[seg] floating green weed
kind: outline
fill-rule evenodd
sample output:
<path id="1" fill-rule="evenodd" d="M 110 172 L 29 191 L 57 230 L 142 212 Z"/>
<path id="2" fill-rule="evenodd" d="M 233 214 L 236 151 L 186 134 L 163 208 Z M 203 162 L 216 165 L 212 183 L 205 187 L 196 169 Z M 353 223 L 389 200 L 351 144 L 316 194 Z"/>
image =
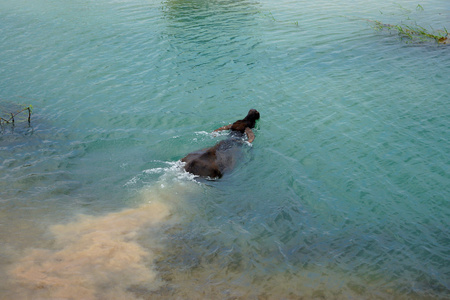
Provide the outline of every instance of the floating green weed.
<path id="1" fill-rule="evenodd" d="M 373 27 L 377 30 L 381 31 L 383 30 L 387 30 L 392 33 L 397 33 L 401 38 L 406 38 L 412 42 L 428 42 L 433 40 L 440 44 L 449 44 L 450 42 L 448 38 L 448 32 L 446 28 L 436 30 L 430 26 L 430 30 L 420 25 L 415 21 L 411 19 L 409 15 L 412 11 L 402 7 L 400 8 L 408 13 L 407 18 L 408 23 L 403 22 L 399 24 L 387 24 L 377 20 L 366 20 L 374 24 Z M 416 11 L 421 12 L 425 10 L 419 3 L 416 8 Z M 383 13 L 380 11 L 382 15 Z"/>
<path id="2" fill-rule="evenodd" d="M 289 24 L 293 24 L 297 26 L 299 26 L 299 25 L 298 21 L 293 22 L 291 21 L 284 21 L 276 19 L 272 13 L 272 12 L 265 13 L 260 11 L 257 12 L 261 14 L 261 15 L 267 18 L 268 18 L 274 22 L 281 23 Z"/>
<path id="3" fill-rule="evenodd" d="M 448 35 L 448 31 L 444 26 L 443 30 L 435 30 L 430 26 L 431 31 L 425 28 L 426 27 L 421 26 L 416 23 L 412 24 L 398 24 L 396 25 L 383 23 L 379 21 L 375 20 L 368 20 L 374 23 L 374 28 L 378 30 L 388 30 L 391 32 L 395 32 L 403 38 L 407 38 L 414 42 L 426 42 L 432 40 L 434 40 L 440 44 L 449 44 Z"/>

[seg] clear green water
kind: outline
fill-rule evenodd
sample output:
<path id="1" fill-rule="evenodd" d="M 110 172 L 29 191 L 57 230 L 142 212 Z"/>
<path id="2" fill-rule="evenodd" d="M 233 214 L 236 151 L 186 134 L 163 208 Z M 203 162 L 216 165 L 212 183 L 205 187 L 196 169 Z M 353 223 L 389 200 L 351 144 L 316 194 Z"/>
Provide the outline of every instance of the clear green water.
<path id="1" fill-rule="evenodd" d="M 2 115 L 19 108 L 19 104 L 33 104 L 31 127 L 20 117 L 14 127 L 5 124 L 0 131 L 0 299 L 236 299 L 293 299 L 304 298 L 349 299 L 445 299 L 450 293 L 450 146 L 449 111 L 450 48 L 432 43 L 409 43 L 393 34 L 373 30 L 365 18 L 396 24 L 410 17 L 427 27 L 450 28 L 450 6 L 447 0 L 429 0 L 420 13 L 410 1 L 385 2 L 375 1 L 173 1 L 110 0 L 90 1 L 0 0 L 0 107 Z M 175 162 L 191 151 L 212 145 L 222 138 L 207 133 L 244 116 L 251 107 L 261 112 L 253 147 L 246 147 L 236 168 L 217 182 L 198 183 L 182 172 Z"/>

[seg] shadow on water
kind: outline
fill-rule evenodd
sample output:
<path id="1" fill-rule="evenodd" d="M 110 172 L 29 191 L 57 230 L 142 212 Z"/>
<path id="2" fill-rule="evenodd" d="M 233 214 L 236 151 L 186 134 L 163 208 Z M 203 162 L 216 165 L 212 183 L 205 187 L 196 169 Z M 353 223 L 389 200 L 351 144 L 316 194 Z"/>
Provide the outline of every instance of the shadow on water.
<path id="1" fill-rule="evenodd" d="M 258 4 L 258 1 L 236 0 L 214 0 L 216 1 L 198 0 L 185 1 L 183 0 L 165 0 L 162 9 L 166 18 L 174 22 L 187 23 L 185 24 L 212 18 L 206 22 L 200 22 L 195 25 L 201 25 L 199 29 L 202 27 L 216 29 L 217 27 L 228 26 L 233 26 L 238 21 L 242 21 L 247 22 L 252 20 L 247 17 L 253 15 L 256 11 L 255 9 Z M 208 21 L 214 21 L 216 16 L 221 22 L 216 23 Z M 224 20 L 235 21 L 230 24 L 223 23 Z"/>
<path id="2" fill-rule="evenodd" d="M 165 89 L 158 94 L 162 106 L 174 105 L 177 110 L 198 115 L 199 110 L 205 112 L 215 109 L 217 103 L 226 103 L 240 111 L 244 102 L 246 106 L 255 106 L 248 97 L 247 93 L 249 86 L 253 81 L 248 75 L 260 62 L 258 48 L 261 43 L 259 28 L 258 12 L 260 4 L 255 1 L 206 1 L 202 0 L 186 1 L 163 1 L 161 10 L 164 18 L 161 23 L 162 28 L 159 40 L 162 50 L 158 55 L 155 69 L 162 71 L 168 70 L 172 75 L 166 78 L 162 77 L 154 83 Z M 232 99 L 241 99 L 244 101 L 227 101 Z"/>
<path id="3" fill-rule="evenodd" d="M 258 44 L 258 40 L 254 38 L 252 30 L 257 27 L 257 20 L 258 2 L 248 1 L 213 1 L 197 0 L 191 1 L 170 0 L 163 2 L 162 11 L 167 22 L 165 32 L 166 40 L 170 42 L 171 46 L 178 50 L 178 54 L 187 61 L 193 61 L 194 65 L 208 67 L 213 69 L 219 67 L 234 58 L 238 60 L 249 54 L 249 50 Z M 188 55 L 193 53 L 195 56 Z"/>

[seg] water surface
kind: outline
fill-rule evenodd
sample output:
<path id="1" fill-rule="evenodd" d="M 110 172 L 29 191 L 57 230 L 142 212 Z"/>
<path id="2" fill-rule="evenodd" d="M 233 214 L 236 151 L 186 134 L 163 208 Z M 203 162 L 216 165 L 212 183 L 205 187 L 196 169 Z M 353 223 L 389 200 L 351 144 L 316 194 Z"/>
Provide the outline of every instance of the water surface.
<path id="1" fill-rule="evenodd" d="M 34 109 L 30 126 L 22 116 L 14 125 L 2 125 L 0 135 L 0 299 L 82 298 L 87 299 L 203 299 L 294 299 L 303 298 L 350 299 L 445 299 L 450 293 L 450 188 L 449 97 L 450 59 L 449 48 L 432 42 L 411 42 L 386 31 L 375 31 L 369 19 L 397 25 L 409 18 L 428 28 L 450 28 L 450 6 L 446 0 L 434 0 L 423 4 L 423 12 L 408 1 L 393 3 L 370 1 L 195 1 L 100 1 L 0 0 L 0 109 L 1 115 L 32 103 Z M 210 134 L 214 129 L 244 117 L 251 107 L 261 112 L 252 147 L 246 145 L 235 169 L 218 181 L 198 182 L 184 172 L 177 161 L 191 151 L 212 145 L 225 137 Z"/>

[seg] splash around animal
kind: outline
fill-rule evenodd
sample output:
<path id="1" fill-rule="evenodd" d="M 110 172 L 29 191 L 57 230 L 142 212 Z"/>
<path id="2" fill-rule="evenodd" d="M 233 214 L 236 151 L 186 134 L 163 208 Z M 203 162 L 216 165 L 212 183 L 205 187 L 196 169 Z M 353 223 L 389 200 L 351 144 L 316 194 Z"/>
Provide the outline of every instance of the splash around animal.
<path id="1" fill-rule="evenodd" d="M 189 153 L 189 154 L 180 160 L 185 163 L 184 168 L 186 171 L 195 175 L 208 179 L 214 179 L 221 178 L 225 172 L 230 171 L 234 166 L 240 151 L 240 149 L 245 142 L 245 137 L 247 137 L 247 141 L 250 143 L 254 142 L 255 136 L 252 130 L 255 126 L 256 120 L 260 119 L 260 113 L 255 109 L 250 109 L 247 115 L 244 119 L 238 120 L 231 124 L 218 128 L 214 132 L 226 130 L 230 130 L 230 134 L 228 138 L 217 143 L 216 145 Z"/>

